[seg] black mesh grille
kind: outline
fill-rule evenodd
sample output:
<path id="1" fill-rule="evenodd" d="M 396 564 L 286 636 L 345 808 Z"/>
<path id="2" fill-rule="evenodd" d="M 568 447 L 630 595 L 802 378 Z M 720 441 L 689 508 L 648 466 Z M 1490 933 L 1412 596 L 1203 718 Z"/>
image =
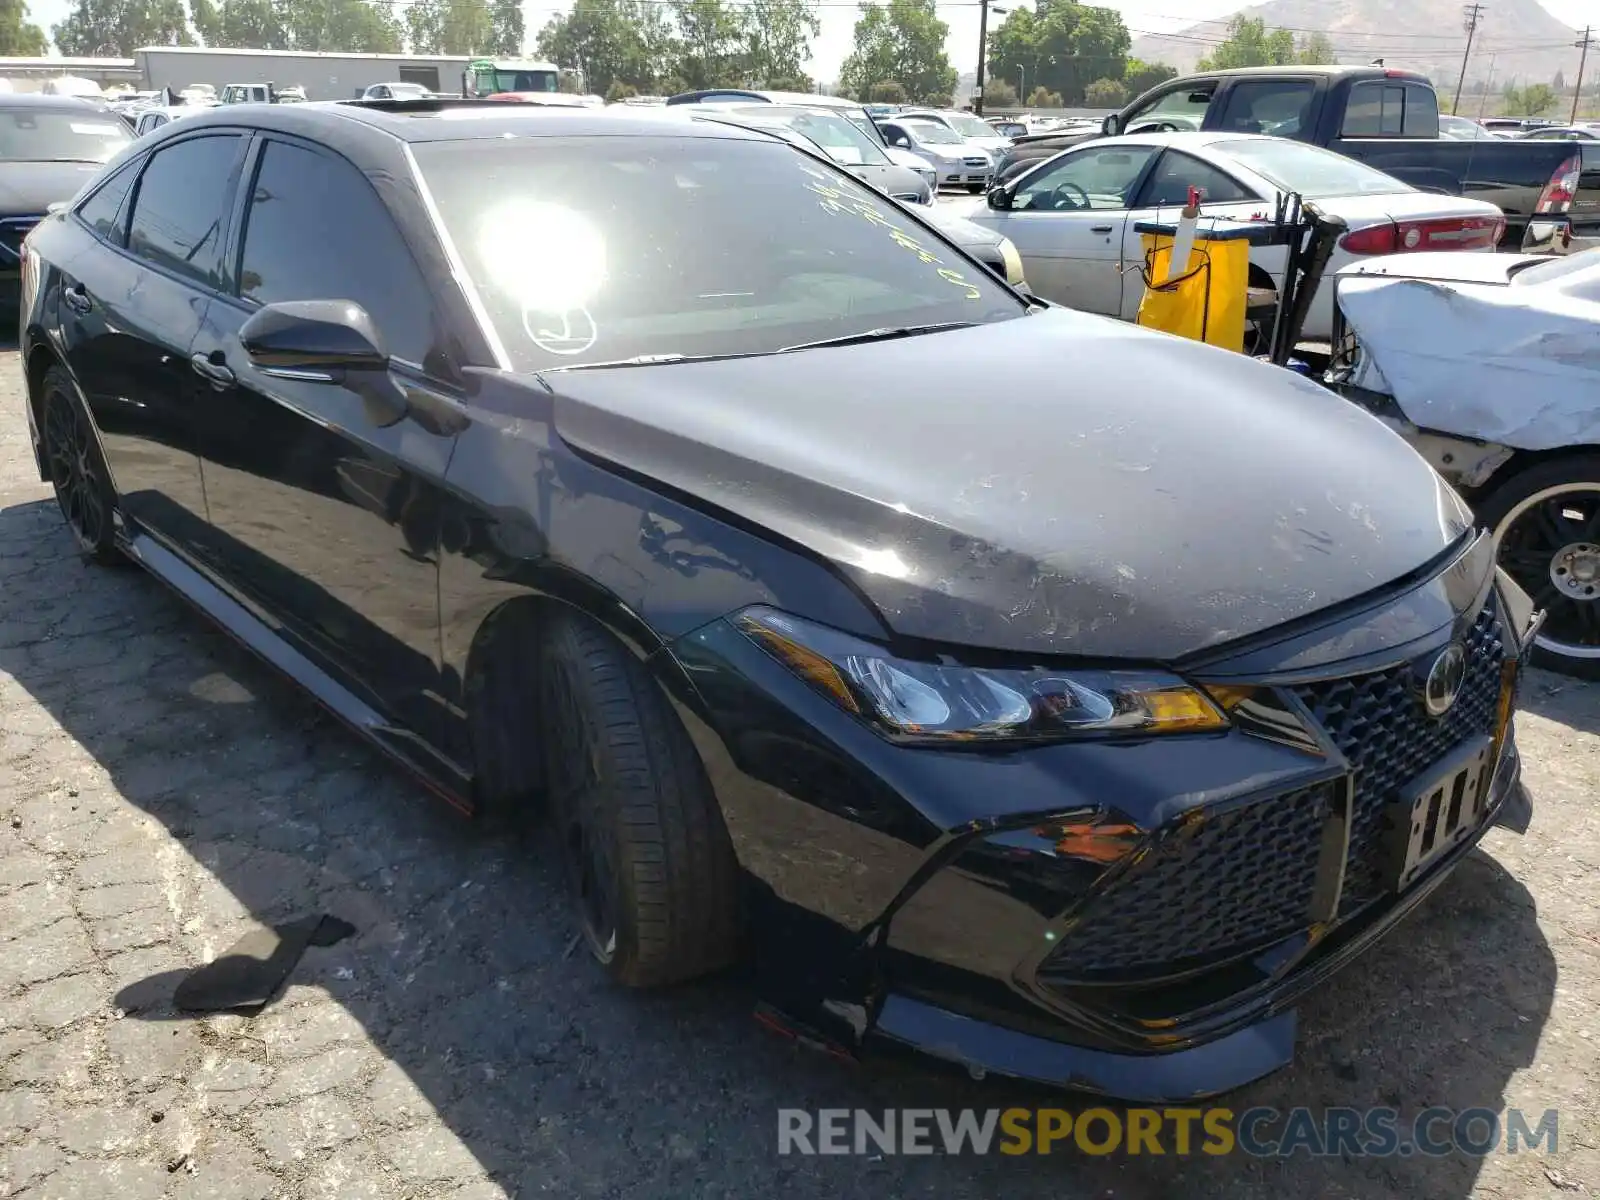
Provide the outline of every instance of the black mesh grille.
<path id="1" fill-rule="evenodd" d="M 1147 854 L 1079 913 L 1043 966 L 1040 978 L 1051 983 L 1147 975 L 1261 948 L 1308 927 L 1323 823 L 1336 783 L 1316 786 L 1223 812 L 1187 828 L 1177 823 L 1153 839 Z M 1469 668 L 1457 701 L 1443 718 L 1430 718 L 1417 695 L 1410 666 L 1306 685 L 1293 690 L 1352 763 L 1354 817 L 1339 916 L 1345 918 L 1383 894 L 1385 809 L 1405 787 L 1466 739 L 1492 733 L 1505 648 L 1496 608 L 1491 599 L 1465 640 Z"/>
<path id="2" fill-rule="evenodd" d="M 1294 690 L 1354 766 L 1354 818 L 1340 916 L 1346 916 L 1382 895 L 1382 839 L 1385 809 L 1401 789 L 1465 739 L 1492 733 L 1498 701 L 1500 674 L 1505 652 L 1496 606 L 1491 599 L 1465 640 L 1468 662 L 1467 675 L 1456 703 L 1442 719 L 1429 717 L 1415 693 L 1410 667 L 1403 666 L 1367 675 L 1308 685 Z"/>
<path id="3" fill-rule="evenodd" d="M 1075 978 L 1148 972 L 1274 942 L 1308 926 L 1321 833 L 1333 785 L 1320 785 L 1222 812 L 1188 828 L 1176 827 L 1086 908 L 1052 953 L 1043 973 Z"/>

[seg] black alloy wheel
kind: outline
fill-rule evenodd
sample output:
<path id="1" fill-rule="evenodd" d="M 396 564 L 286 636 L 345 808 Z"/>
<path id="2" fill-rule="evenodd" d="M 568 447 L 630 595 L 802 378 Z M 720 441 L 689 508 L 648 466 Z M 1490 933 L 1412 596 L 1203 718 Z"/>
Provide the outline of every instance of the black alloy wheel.
<path id="1" fill-rule="evenodd" d="M 1499 564 L 1547 615 L 1534 645 L 1535 663 L 1584 678 L 1600 678 L 1600 458 L 1548 462 L 1522 473 L 1484 502 L 1482 515 L 1497 535 Z"/>
<path id="2" fill-rule="evenodd" d="M 538 677 L 547 806 L 571 904 L 583 942 L 613 980 L 632 987 L 661 986 L 704 975 L 733 961 L 739 949 L 738 865 L 722 815 L 695 748 L 660 687 L 633 655 L 602 627 L 574 612 L 550 614 L 544 621 Z"/>
<path id="3" fill-rule="evenodd" d="M 62 513 L 82 552 L 95 563 L 111 563 L 119 558 L 115 543 L 115 496 L 105 464 L 87 416 L 64 372 L 58 367 L 47 372 L 44 381 L 43 440 L 47 471 Z"/>

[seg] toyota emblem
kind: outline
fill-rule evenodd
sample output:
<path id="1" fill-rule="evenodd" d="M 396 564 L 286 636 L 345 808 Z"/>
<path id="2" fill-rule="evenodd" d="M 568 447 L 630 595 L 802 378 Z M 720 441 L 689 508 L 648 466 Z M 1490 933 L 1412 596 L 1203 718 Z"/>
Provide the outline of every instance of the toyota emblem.
<path id="1" fill-rule="evenodd" d="M 1439 652 L 1428 668 L 1423 687 L 1423 703 L 1429 715 L 1436 718 L 1444 716 L 1452 707 L 1456 701 L 1463 685 L 1466 671 L 1466 652 L 1459 643 L 1453 643 Z"/>

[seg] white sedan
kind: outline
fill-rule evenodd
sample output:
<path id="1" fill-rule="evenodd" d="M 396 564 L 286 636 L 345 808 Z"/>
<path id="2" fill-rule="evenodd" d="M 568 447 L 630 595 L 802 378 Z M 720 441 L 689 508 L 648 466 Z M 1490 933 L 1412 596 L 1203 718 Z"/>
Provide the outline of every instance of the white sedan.
<path id="1" fill-rule="evenodd" d="M 1493 250 L 1505 228 L 1502 212 L 1489 203 L 1421 191 L 1359 162 L 1304 143 L 1256 135 L 1205 132 L 1127 135 L 1088 142 L 1049 158 L 960 214 L 1009 238 L 1020 254 L 1031 290 L 1044 298 L 1083 311 L 1135 320 L 1144 291 L 1139 269 L 1144 253 L 1138 221 L 1176 218 L 1193 186 L 1201 192 L 1201 233 L 1207 216 L 1238 220 L 1272 216 L 1279 196 L 1293 191 L 1349 224 L 1328 265 L 1327 275 L 1366 256 L 1420 250 Z M 1287 251 L 1280 246 L 1251 249 L 1253 285 L 1280 286 Z M 1306 340 L 1328 340 L 1333 324 L 1332 287 L 1323 285 L 1314 297 L 1302 335 Z"/>

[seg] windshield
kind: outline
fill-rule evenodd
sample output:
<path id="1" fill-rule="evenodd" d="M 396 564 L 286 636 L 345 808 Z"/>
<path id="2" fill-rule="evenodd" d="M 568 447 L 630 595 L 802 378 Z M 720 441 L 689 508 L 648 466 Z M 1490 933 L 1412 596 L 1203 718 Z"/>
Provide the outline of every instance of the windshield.
<path id="1" fill-rule="evenodd" d="M 871 138 L 846 118 L 829 114 L 763 109 L 740 110 L 748 115 L 780 123 L 810 139 L 838 161 L 851 165 L 885 165 L 889 162 L 877 141 Z"/>
<path id="2" fill-rule="evenodd" d="M 1415 190 L 1400 180 L 1344 156 L 1299 142 L 1269 138 L 1250 139 L 1212 143 L 1209 148 L 1219 155 L 1233 159 L 1285 191 L 1297 192 L 1308 199 L 1344 196 L 1404 193 Z"/>
<path id="3" fill-rule="evenodd" d="M 996 130 L 981 119 L 974 116 L 959 114 L 952 114 L 946 117 L 946 121 L 959 133 L 969 138 L 993 138 L 997 136 Z"/>
<path id="4" fill-rule="evenodd" d="M 539 92 L 554 93 L 559 91 L 558 72 L 549 70 L 519 70 L 497 69 L 492 72 L 493 93 L 518 92 Z M 489 71 L 482 75 L 491 75 Z"/>
<path id="5" fill-rule="evenodd" d="M 908 120 L 901 122 L 919 141 L 928 144 L 961 144 L 965 141 L 961 136 L 945 126 L 929 120 Z"/>
<path id="6" fill-rule="evenodd" d="M 122 121 L 108 119 L 86 105 L 81 113 L 35 109 L 0 109 L 0 161 L 55 161 L 106 162 L 132 139 L 132 133 Z"/>
<path id="7" fill-rule="evenodd" d="M 740 138 L 666 137 L 494 139 L 417 143 L 413 150 L 447 229 L 515 370 L 533 371 L 662 355 L 766 354 L 800 343 L 907 325 L 996 321 L 1024 315 L 1021 300 L 886 198 L 849 176 L 778 142 Z"/>

